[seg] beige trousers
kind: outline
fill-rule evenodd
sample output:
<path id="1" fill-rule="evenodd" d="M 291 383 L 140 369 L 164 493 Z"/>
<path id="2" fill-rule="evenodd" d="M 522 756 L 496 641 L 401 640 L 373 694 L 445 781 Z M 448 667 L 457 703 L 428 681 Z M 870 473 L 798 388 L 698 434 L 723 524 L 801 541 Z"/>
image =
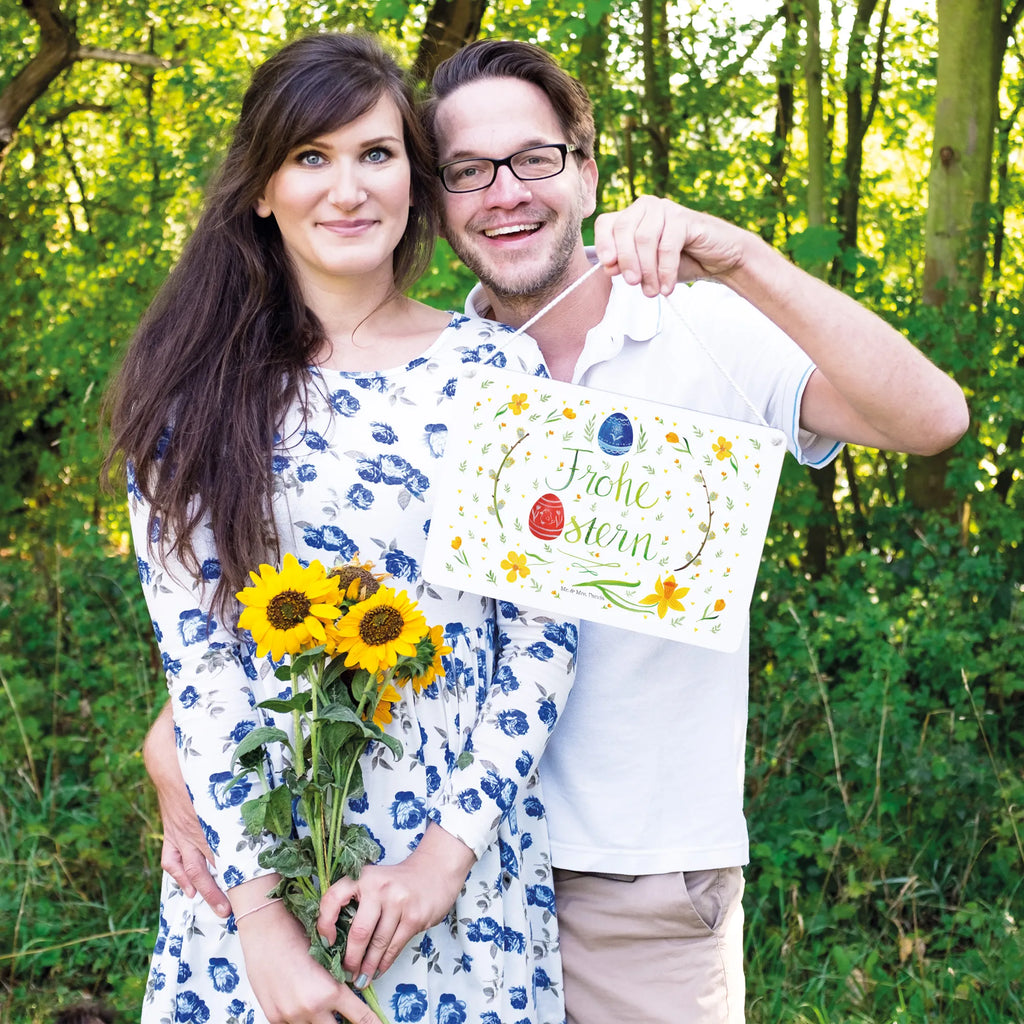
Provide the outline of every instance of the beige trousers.
<path id="1" fill-rule="evenodd" d="M 742 953 L 742 868 L 733 868 L 641 876 L 590 874 L 555 869 L 554 875 L 568 1024 L 744 1024 L 744 983 Z"/>

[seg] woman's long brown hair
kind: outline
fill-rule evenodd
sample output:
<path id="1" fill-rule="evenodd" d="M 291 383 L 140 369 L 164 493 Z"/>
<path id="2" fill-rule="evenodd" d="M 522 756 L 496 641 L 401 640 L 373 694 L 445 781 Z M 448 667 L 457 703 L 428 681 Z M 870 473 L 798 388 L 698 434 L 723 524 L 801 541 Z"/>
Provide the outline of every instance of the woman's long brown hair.
<path id="1" fill-rule="evenodd" d="M 225 614 L 250 569 L 280 556 L 272 515 L 274 443 L 286 410 L 296 399 L 304 402 L 309 366 L 324 338 L 322 325 L 305 305 L 274 218 L 259 218 L 253 210 L 269 179 L 293 149 L 360 117 L 385 94 L 395 101 L 403 119 L 406 151 L 411 164 L 413 204 L 407 229 L 394 253 L 395 288 L 402 291 L 425 270 L 437 231 L 439 209 L 431 150 L 414 109 L 411 87 L 396 63 L 374 38 L 362 34 L 337 33 L 308 36 L 289 44 L 255 71 L 223 166 L 208 191 L 204 210 L 183 254 L 142 320 L 106 398 L 112 440 L 104 469 L 106 478 L 127 464 L 135 485 L 151 507 L 149 529 L 197 580 L 204 572 L 193 541 L 201 524 L 208 519 L 220 566 L 211 608 Z"/>

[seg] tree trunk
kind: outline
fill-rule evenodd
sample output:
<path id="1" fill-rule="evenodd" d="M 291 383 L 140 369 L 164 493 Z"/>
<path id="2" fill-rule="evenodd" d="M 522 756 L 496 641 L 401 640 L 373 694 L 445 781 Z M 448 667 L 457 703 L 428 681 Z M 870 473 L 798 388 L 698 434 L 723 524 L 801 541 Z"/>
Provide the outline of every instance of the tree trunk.
<path id="1" fill-rule="evenodd" d="M 806 23 L 806 45 L 803 64 L 803 71 L 806 96 L 806 126 L 808 157 L 807 186 L 807 220 L 809 229 L 822 229 L 825 225 L 824 203 L 826 174 L 826 150 L 822 63 L 820 40 L 820 13 L 818 0 L 805 0 L 803 5 Z M 824 277 L 826 266 L 823 261 L 807 268 L 810 273 L 820 278 Z"/>
<path id="2" fill-rule="evenodd" d="M 14 142 L 18 125 L 31 107 L 46 91 L 49 86 L 64 70 L 75 62 L 78 49 L 78 42 L 73 25 L 63 14 L 56 0 L 22 0 L 23 5 L 39 27 L 39 47 L 37 52 L 14 76 L 0 94 L 0 171 L 6 155 Z"/>
<path id="3" fill-rule="evenodd" d="M 437 66 L 460 49 L 478 37 L 483 16 L 488 6 L 488 0 L 435 0 L 427 19 L 411 73 L 416 81 L 429 82 Z"/>
<path id="4" fill-rule="evenodd" d="M 998 113 L 998 88 L 1002 63 L 1000 4 L 991 0 L 938 0 L 938 22 L 939 30 L 935 127 L 929 184 L 923 295 L 925 303 L 941 307 L 951 289 L 961 287 L 972 301 L 980 301 L 985 262 L 986 213 L 991 193 L 993 146 Z"/>
<path id="5" fill-rule="evenodd" d="M 929 185 L 922 301 L 940 308 L 954 290 L 962 292 L 974 305 L 980 305 L 985 265 L 988 215 L 991 190 L 994 138 L 998 115 L 998 92 L 1006 35 L 1000 17 L 1000 4 L 992 0 L 938 0 L 938 49 L 935 127 Z M 913 457 L 908 460 L 905 491 L 909 502 L 921 509 L 950 509 L 958 498 L 946 486 L 950 452 L 928 457 Z"/>
<path id="6" fill-rule="evenodd" d="M 670 86 L 668 76 L 671 65 L 668 52 L 666 0 L 642 0 L 641 4 L 643 36 L 645 123 L 651 142 L 650 185 L 647 191 L 660 196 L 672 195 L 668 133 L 672 123 Z"/>

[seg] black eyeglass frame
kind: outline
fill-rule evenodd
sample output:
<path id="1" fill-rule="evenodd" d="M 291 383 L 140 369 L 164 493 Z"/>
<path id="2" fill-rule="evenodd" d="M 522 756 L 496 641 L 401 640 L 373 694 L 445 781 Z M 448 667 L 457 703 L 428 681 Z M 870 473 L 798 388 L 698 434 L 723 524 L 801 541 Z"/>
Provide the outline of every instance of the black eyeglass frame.
<path id="1" fill-rule="evenodd" d="M 552 178 L 564 172 L 568 154 L 580 151 L 576 144 L 550 143 L 527 147 L 501 159 L 483 157 L 458 159 L 439 166 L 436 172 L 445 190 L 453 194 L 465 194 L 489 188 L 495 182 L 499 167 L 506 166 L 518 181 L 537 181 Z M 535 177 L 522 177 L 511 164 L 516 157 L 541 149 L 554 149 L 560 152 L 562 159 L 561 167 L 557 171 Z M 486 162 L 490 164 L 492 172 L 488 182 L 468 189 L 452 189 L 446 181 L 444 172 L 447 168 L 464 163 L 477 163 Z"/>

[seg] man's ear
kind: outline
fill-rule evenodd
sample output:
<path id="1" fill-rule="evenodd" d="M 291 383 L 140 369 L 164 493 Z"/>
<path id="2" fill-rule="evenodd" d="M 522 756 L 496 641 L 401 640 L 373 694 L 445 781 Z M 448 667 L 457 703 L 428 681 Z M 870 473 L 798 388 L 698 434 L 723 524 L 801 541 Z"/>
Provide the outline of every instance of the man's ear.
<path id="1" fill-rule="evenodd" d="M 584 195 L 584 217 L 590 216 L 596 209 L 598 174 L 596 162 L 593 158 L 588 158 L 582 165 L 580 171 L 582 185 L 581 185 Z"/>

